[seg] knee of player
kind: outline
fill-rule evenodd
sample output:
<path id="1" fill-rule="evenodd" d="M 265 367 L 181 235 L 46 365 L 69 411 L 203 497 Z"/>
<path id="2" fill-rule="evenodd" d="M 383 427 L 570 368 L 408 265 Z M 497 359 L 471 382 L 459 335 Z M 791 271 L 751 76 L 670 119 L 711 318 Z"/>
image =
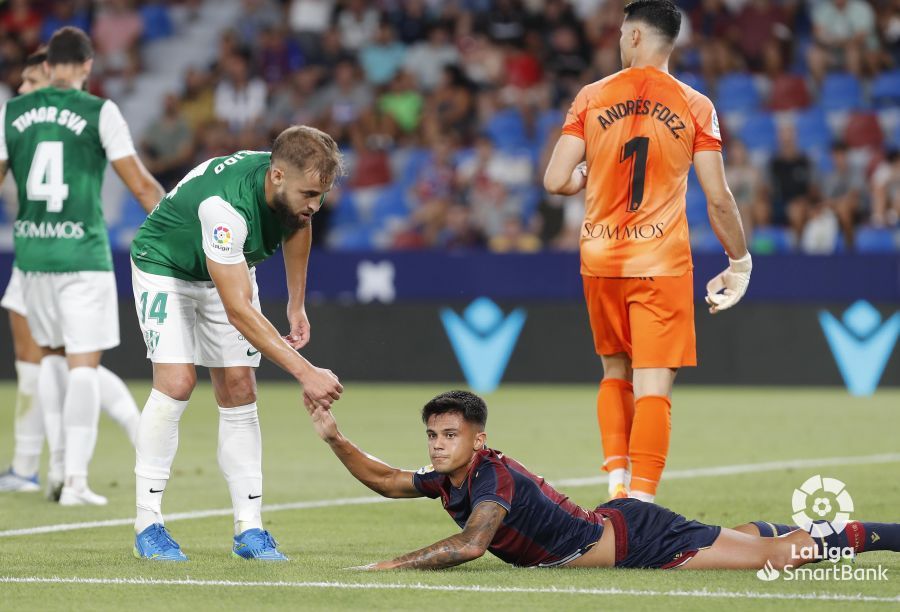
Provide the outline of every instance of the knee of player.
<path id="1" fill-rule="evenodd" d="M 196 384 L 196 373 L 185 371 L 166 376 L 163 380 L 154 380 L 154 388 L 156 388 L 166 395 L 176 400 L 185 401 L 189 399 Z"/>
<path id="2" fill-rule="evenodd" d="M 257 402 L 256 388 L 255 381 L 251 378 L 235 378 L 227 382 L 224 389 L 219 389 L 217 393 L 222 405 L 235 406 L 239 406 L 251 404 Z"/>

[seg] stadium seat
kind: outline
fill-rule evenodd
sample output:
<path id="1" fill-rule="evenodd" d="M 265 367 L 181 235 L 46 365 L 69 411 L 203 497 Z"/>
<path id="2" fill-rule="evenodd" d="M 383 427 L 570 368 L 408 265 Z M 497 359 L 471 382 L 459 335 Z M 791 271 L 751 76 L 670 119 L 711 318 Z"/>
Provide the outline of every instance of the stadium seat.
<path id="1" fill-rule="evenodd" d="M 700 75 L 693 73 L 683 73 L 676 75 L 677 79 L 701 93 L 708 95 L 709 88 L 704 78 Z"/>
<path id="2" fill-rule="evenodd" d="M 708 216 L 706 210 L 706 198 L 699 186 L 693 187 L 689 184 L 686 196 L 686 211 L 689 222 L 692 227 L 696 224 L 702 225 L 704 220 L 708 221 Z"/>
<path id="3" fill-rule="evenodd" d="M 718 80 L 716 103 L 717 109 L 722 113 L 751 112 L 757 110 L 760 106 L 760 97 L 752 76 L 742 73 L 733 73 L 724 76 Z"/>
<path id="4" fill-rule="evenodd" d="M 535 146 L 540 148 L 544 145 L 549 134 L 554 131 L 562 127 L 565 115 L 562 111 L 555 109 L 550 109 L 541 113 L 537 118 L 535 134 Z"/>
<path id="5" fill-rule="evenodd" d="M 861 86 L 857 78 L 851 74 L 835 73 L 826 76 L 819 94 L 819 102 L 825 111 L 847 111 L 860 109 L 864 106 Z"/>
<path id="6" fill-rule="evenodd" d="M 773 117 L 770 113 L 764 112 L 759 112 L 748 117 L 741 128 L 740 137 L 748 149 L 752 151 L 764 151 L 767 153 L 771 153 L 775 151 L 777 147 L 777 128 Z"/>
<path id="7" fill-rule="evenodd" d="M 174 27 L 167 9 L 165 3 L 159 2 L 149 2 L 141 6 L 139 10 L 143 22 L 142 41 L 149 42 L 171 36 L 174 32 Z"/>
<path id="8" fill-rule="evenodd" d="M 398 217 L 405 218 L 409 216 L 410 210 L 406 198 L 406 190 L 397 184 L 390 184 L 374 197 L 372 212 L 373 221 L 376 225 L 382 223 L 390 217 Z"/>
<path id="9" fill-rule="evenodd" d="M 900 105 L 900 70 L 896 70 L 883 73 L 874 79 L 872 86 L 871 94 L 873 103 L 876 108 L 895 108 Z"/>
<path id="10" fill-rule="evenodd" d="M 793 241 L 789 231 L 786 227 L 768 226 L 757 227 L 753 232 L 750 247 L 751 252 L 758 254 L 786 253 L 793 251 Z"/>
<path id="11" fill-rule="evenodd" d="M 810 105 L 811 99 L 804 78 L 798 75 L 790 74 L 782 74 L 775 78 L 772 85 L 769 97 L 769 109 L 775 111 L 783 111 L 806 108 Z"/>
<path id="12" fill-rule="evenodd" d="M 844 133 L 844 140 L 850 148 L 875 147 L 881 147 L 884 141 L 884 137 L 877 117 L 874 113 L 858 112 L 850 115 L 847 122 Z"/>
<path id="13" fill-rule="evenodd" d="M 421 171 L 432 159 L 432 153 L 428 149 L 422 148 L 411 148 L 409 152 L 404 164 L 401 172 L 395 174 L 399 179 L 399 184 L 407 188 L 413 185 L 418 178 Z"/>
<path id="14" fill-rule="evenodd" d="M 332 227 L 351 226 L 359 222 L 359 217 L 354 198 L 354 193 L 352 189 L 346 188 L 342 190 L 339 198 L 332 208 L 333 214 L 331 220 Z"/>
<path id="15" fill-rule="evenodd" d="M 828 149 L 834 139 L 825 115 L 821 108 L 813 107 L 795 115 L 794 122 L 798 145 L 806 152 L 815 149 L 824 151 Z"/>
<path id="16" fill-rule="evenodd" d="M 502 109 L 494 114 L 488 121 L 485 127 L 485 131 L 499 150 L 512 151 L 519 149 L 524 149 L 528 147 L 528 137 L 523 119 L 520 113 L 515 109 Z"/>
<path id="17" fill-rule="evenodd" d="M 861 227 L 857 232 L 855 240 L 855 247 L 858 252 L 863 253 L 893 252 L 900 248 L 900 230 L 892 230 L 887 228 Z"/>

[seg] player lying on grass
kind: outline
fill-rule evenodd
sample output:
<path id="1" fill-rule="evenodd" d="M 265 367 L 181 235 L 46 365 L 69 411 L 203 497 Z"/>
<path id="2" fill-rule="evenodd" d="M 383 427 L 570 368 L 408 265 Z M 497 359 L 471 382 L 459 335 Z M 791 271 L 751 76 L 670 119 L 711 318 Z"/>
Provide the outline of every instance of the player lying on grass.
<path id="1" fill-rule="evenodd" d="M 478 558 L 488 551 L 506 562 L 519 566 L 726 569 L 761 569 L 768 563 L 777 569 L 805 564 L 814 556 L 829 556 L 834 549 L 850 547 L 856 552 L 879 550 L 900 551 L 900 524 L 850 522 L 842 532 L 815 539 L 806 531 L 759 521 L 731 529 L 694 522 L 661 506 L 635 499 L 615 499 L 592 510 L 581 508 L 512 458 L 486 446 L 487 407 L 480 397 L 465 391 L 448 391 L 427 402 L 422 411 L 432 464 L 415 472 L 396 469 L 365 453 L 342 435 L 330 410 L 316 407 L 311 412 L 314 428 L 354 477 L 374 491 L 388 498 L 441 497 L 444 507 L 463 531 L 422 549 L 359 569 L 437 569 L 455 566 Z"/>

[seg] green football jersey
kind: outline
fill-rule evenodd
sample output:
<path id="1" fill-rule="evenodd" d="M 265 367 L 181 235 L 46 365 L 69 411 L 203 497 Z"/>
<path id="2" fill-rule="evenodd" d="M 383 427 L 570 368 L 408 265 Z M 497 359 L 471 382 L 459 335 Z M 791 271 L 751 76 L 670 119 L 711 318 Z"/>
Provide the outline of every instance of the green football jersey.
<path id="1" fill-rule="evenodd" d="M 79 90 L 48 87 L 7 101 L 2 111 L 0 147 L 0 159 L 7 160 L 18 186 L 19 210 L 14 226 L 14 241 L 17 267 L 24 271 L 60 272 L 113 270 L 101 198 L 101 186 L 107 162 L 135 153 L 126 124 L 115 104 Z"/>
<path id="2" fill-rule="evenodd" d="M 208 253 L 221 252 L 225 257 L 243 237 L 242 249 L 234 254 L 252 267 L 271 256 L 280 246 L 286 231 L 265 201 L 265 177 L 270 164 L 270 152 L 241 151 L 231 155 L 207 160 L 190 171 L 162 200 L 138 230 L 131 247 L 131 257 L 137 267 L 144 272 L 191 281 L 210 281 L 206 258 Z M 203 208 L 213 203 L 213 222 L 204 229 Z M 204 242 L 211 251 L 204 251 Z"/>

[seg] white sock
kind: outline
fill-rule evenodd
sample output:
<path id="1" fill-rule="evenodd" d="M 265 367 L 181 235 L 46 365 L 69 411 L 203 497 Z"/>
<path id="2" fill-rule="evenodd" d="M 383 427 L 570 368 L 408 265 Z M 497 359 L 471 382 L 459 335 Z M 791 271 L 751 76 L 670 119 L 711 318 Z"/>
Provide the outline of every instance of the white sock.
<path id="1" fill-rule="evenodd" d="M 99 379 L 97 369 L 90 367 L 77 367 L 70 370 L 63 408 L 63 422 L 65 433 L 65 462 L 66 486 L 82 489 L 87 486 L 88 466 L 91 460 L 96 443 L 100 404 Z"/>
<path id="2" fill-rule="evenodd" d="M 140 411 L 125 383 L 115 374 L 102 366 L 98 366 L 98 371 L 100 390 L 100 401 L 101 409 L 109 415 L 125 432 L 133 446 L 134 445 L 140 416 Z"/>
<path id="3" fill-rule="evenodd" d="M 654 502 L 655 496 L 641 491 L 634 490 L 629 492 L 629 497 L 650 503 Z"/>
<path id="4" fill-rule="evenodd" d="M 45 432 L 50 454 L 48 477 L 53 481 L 62 482 L 65 474 L 65 438 L 63 428 L 63 401 L 68 378 L 68 366 L 65 358 L 58 355 L 49 355 L 42 358 L 39 372 L 38 385 L 35 395 L 38 401 L 43 419 Z"/>
<path id="5" fill-rule="evenodd" d="M 11 466 L 13 472 L 20 476 L 31 477 L 37 474 L 39 467 L 44 438 L 44 428 L 43 419 L 35 393 L 37 389 L 40 365 L 16 360 L 15 365 L 18 383 L 14 422 L 15 440 L 14 454 Z"/>
<path id="6" fill-rule="evenodd" d="M 614 493 L 617 486 L 621 485 L 628 486 L 628 476 L 626 468 L 617 468 L 609 472 L 609 476 L 608 487 L 610 494 Z"/>
<path id="7" fill-rule="evenodd" d="M 232 408 L 219 407 L 220 416 L 219 423 L 218 456 L 219 465 L 227 482 L 233 503 L 235 526 L 235 536 L 250 528 L 262 529 L 261 510 L 262 480 L 261 457 L 262 453 L 261 436 L 257 410 L 257 405 L 254 403 Z"/>
<path id="8" fill-rule="evenodd" d="M 162 493 L 170 476 L 170 471 L 178 448 L 178 428 L 180 419 L 189 402 L 176 400 L 153 388 L 140 416 L 135 442 L 136 456 L 135 472 L 136 478 L 136 512 L 135 531 L 139 533 L 154 523 L 164 523 L 161 512 Z"/>

